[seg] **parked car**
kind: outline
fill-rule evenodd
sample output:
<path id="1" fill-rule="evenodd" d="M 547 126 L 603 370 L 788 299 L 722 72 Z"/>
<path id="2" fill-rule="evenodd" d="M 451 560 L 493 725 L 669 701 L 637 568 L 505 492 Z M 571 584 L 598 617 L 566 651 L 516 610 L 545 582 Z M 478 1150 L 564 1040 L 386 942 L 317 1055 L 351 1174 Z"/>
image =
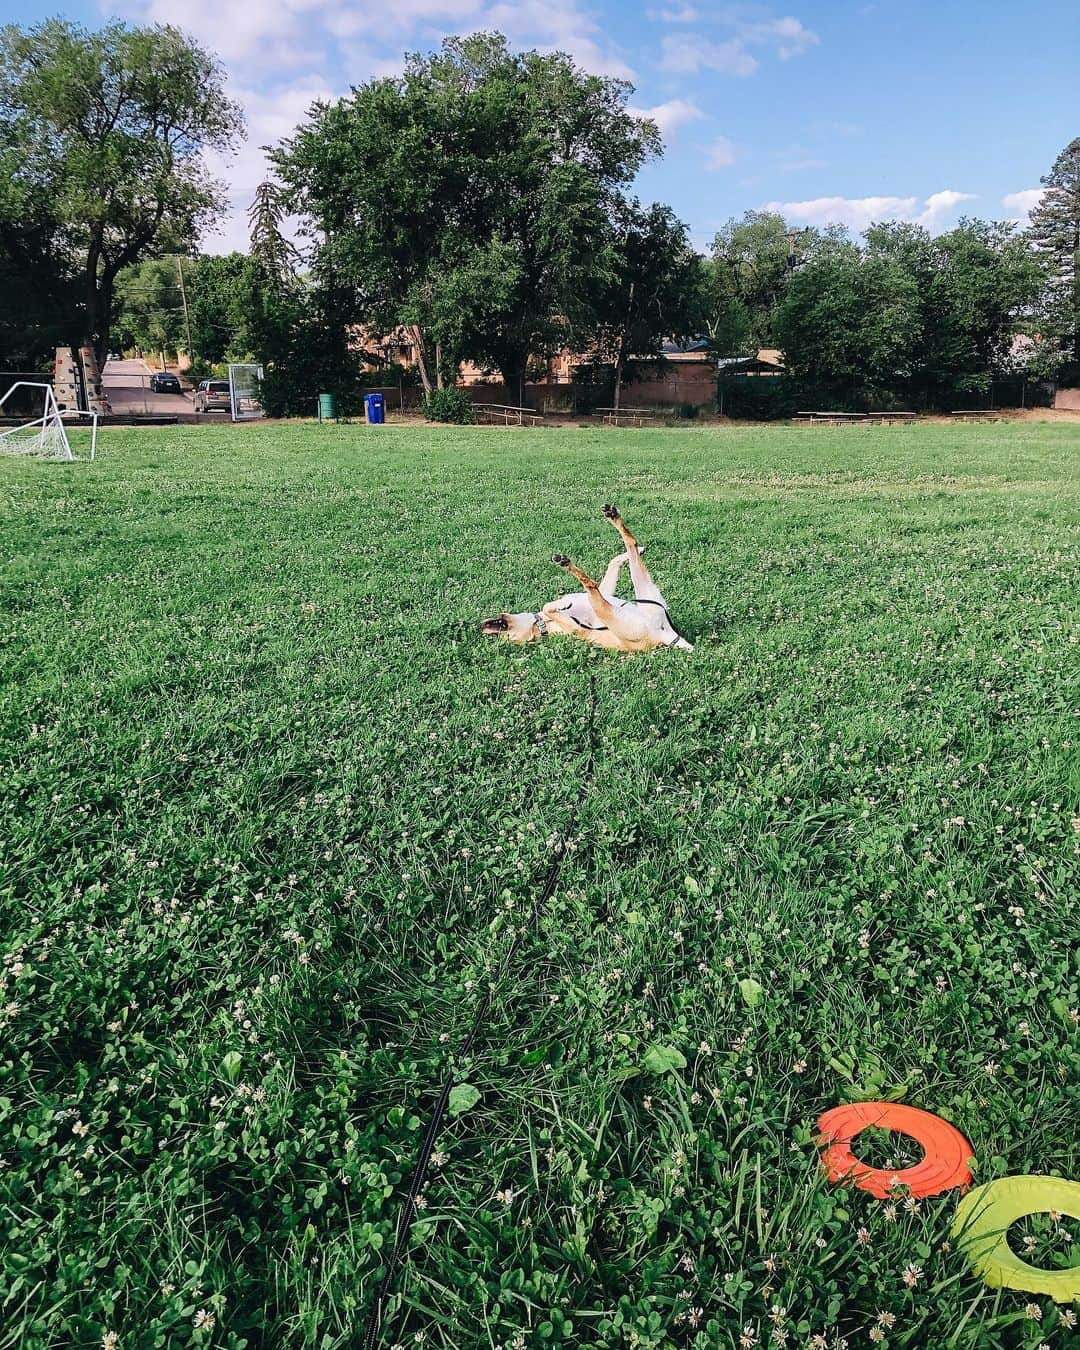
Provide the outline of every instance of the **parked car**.
<path id="1" fill-rule="evenodd" d="M 167 371 L 153 373 L 150 379 L 149 385 L 151 392 L 181 395 L 183 391 L 179 380 L 175 374 Z"/>
<path id="2" fill-rule="evenodd" d="M 214 411 L 231 412 L 231 405 L 230 386 L 228 380 L 204 380 L 198 384 L 194 401 L 195 411 L 204 413 Z"/>

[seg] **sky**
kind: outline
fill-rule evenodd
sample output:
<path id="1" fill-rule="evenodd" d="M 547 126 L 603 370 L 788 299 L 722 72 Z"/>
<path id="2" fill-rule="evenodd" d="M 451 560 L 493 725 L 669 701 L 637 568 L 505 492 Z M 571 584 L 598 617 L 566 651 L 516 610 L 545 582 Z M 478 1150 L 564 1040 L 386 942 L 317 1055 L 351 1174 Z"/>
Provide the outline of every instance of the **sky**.
<path id="1" fill-rule="evenodd" d="M 230 92 L 244 108 L 249 135 L 234 159 L 211 166 L 229 185 L 230 213 L 221 230 L 202 242 L 208 253 L 247 247 L 246 209 L 266 167 L 260 147 L 288 135 L 314 100 L 334 98 L 372 77 L 400 71 L 404 51 L 432 51 L 446 35 L 498 29 L 517 46 L 569 52 L 586 69 L 632 81 L 631 105 L 655 118 L 665 138 L 665 156 L 643 170 L 634 189 L 643 201 L 670 202 L 703 250 L 726 220 L 752 209 L 779 209 L 793 224 L 843 223 L 856 232 L 879 219 L 919 221 L 936 233 L 965 216 L 1023 220 L 1038 196 L 1039 182 L 1063 147 L 1080 133 L 1080 6 L 1077 0 L 1034 0 L 1026 6 L 994 0 L 852 0 L 724 5 L 698 0 L 259 0 L 84 0 L 39 5 L 35 0 L 0 0 L 0 20 L 25 26 L 58 14 L 92 27 L 113 16 L 137 23 L 175 22 L 222 59 Z"/>

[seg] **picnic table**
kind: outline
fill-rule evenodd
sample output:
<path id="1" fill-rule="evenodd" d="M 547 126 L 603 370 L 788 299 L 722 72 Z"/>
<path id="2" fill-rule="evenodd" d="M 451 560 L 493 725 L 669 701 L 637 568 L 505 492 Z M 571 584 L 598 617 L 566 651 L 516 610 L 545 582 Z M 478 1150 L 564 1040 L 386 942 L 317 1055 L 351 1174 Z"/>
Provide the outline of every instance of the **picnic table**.
<path id="1" fill-rule="evenodd" d="M 597 408 L 596 412 L 601 415 L 605 424 L 613 426 L 628 425 L 634 425 L 640 427 L 647 423 L 655 423 L 659 415 L 656 409 L 625 407 L 617 408 Z"/>
<path id="2" fill-rule="evenodd" d="M 800 411 L 796 413 L 795 420 L 814 424 L 847 425 L 867 422 L 870 415 L 863 413 L 856 413 L 832 410 Z"/>
<path id="3" fill-rule="evenodd" d="M 525 426 L 523 425 L 537 426 L 543 417 L 533 409 L 521 406 L 489 404 L 474 404 L 474 410 L 480 420 L 495 424 Z"/>
<path id="4" fill-rule="evenodd" d="M 951 412 L 949 416 L 965 421 L 997 421 L 1002 420 L 1002 412 L 998 409 L 984 409 L 982 410 L 959 410 Z"/>
<path id="5" fill-rule="evenodd" d="M 910 411 L 898 411 L 863 413 L 826 410 L 824 411 L 801 411 L 796 413 L 795 421 L 813 424 L 846 425 L 900 424 L 911 424 L 917 420 L 917 413 Z"/>

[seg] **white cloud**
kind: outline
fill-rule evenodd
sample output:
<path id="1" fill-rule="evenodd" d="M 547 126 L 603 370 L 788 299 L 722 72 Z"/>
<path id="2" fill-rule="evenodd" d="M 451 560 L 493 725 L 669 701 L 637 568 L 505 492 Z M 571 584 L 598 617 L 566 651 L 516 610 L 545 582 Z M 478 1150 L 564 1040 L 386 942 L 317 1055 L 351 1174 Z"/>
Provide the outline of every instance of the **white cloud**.
<path id="1" fill-rule="evenodd" d="M 504 0 L 486 7 L 481 11 L 478 22 L 467 25 L 468 32 L 480 28 L 502 32 L 518 46 L 535 46 L 541 50 L 560 50 L 569 54 L 583 66 L 594 73 L 632 79 L 635 73 L 616 52 L 599 42 L 600 26 L 588 11 L 579 8 L 576 0 Z M 396 6 L 392 12 L 397 20 Z"/>
<path id="2" fill-rule="evenodd" d="M 227 184 L 228 212 L 220 228 L 203 241 L 207 251 L 215 253 L 248 249 L 247 211 L 251 204 L 256 187 L 270 175 L 270 169 L 262 147 L 274 144 L 291 134 L 314 102 L 331 100 L 335 94 L 326 83 L 304 77 L 293 84 L 262 90 L 230 86 L 230 94 L 244 106 L 248 123 L 248 137 L 235 156 L 226 157 L 213 153 L 204 157 L 210 173 Z"/>
<path id="3" fill-rule="evenodd" d="M 782 61 L 800 55 L 820 42 L 818 35 L 804 26 L 801 21 L 791 16 L 764 20 L 754 20 L 726 15 L 721 21 L 731 34 L 719 43 L 698 33 L 667 34 L 662 40 L 661 69 L 677 73 L 695 73 L 702 69 L 710 69 L 738 76 L 747 76 L 755 73 L 759 63 L 751 48 L 771 49 Z"/>
<path id="4" fill-rule="evenodd" d="M 804 26 L 799 19 L 790 16 L 758 23 L 740 24 L 740 35 L 744 41 L 754 41 L 776 45 L 778 55 L 783 60 L 799 55 L 820 42 L 818 35 Z"/>
<path id="5" fill-rule="evenodd" d="M 277 72 L 302 65 L 320 64 L 319 52 L 310 45 L 317 33 L 300 17 L 309 6 L 305 0 L 274 0 L 273 4 L 253 3 L 228 8 L 217 0 L 187 0 L 180 15 L 172 0 L 147 0 L 146 4 L 132 0 L 105 0 L 102 8 L 121 14 L 135 22 L 179 25 L 206 48 L 219 56 L 232 74 L 271 70 Z"/>
<path id="6" fill-rule="evenodd" d="M 783 172 L 802 171 L 827 167 L 827 161 L 819 157 L 807 148 L 796 143 L 774 151 L 777 168 Z"/>
<path id="7" fill-rule="evenodd" d="M 953 190 L 943 190 L 929 195 L 917 222 L 932 230 L 941 223 L 943 218 L 949 215 L 960 202 L 974 200 L 975 194 L 960 192 Z"/>
<path id="8" fill-rule="evenodd" d="M 730 140 L 721 136 L 715 140 L 708 150 L 706 158 L 706 168 L 711 171 L 718 171 L 731 166 L 736 162 L 737 156 L 736 148 Z"/>
<path id="9" fill-rule="evenodd" d="M 700 17 L 700 12 L 688 3 L 682 3 L 659 9 L 646 10 L 646 17 L 654 22 L 671 23 L 689 23 L 696 22 Z"/>
<path id="10" fill-rule="evenodd" d="M 1041 202 L 1045 189 L 1041 187 L 1006 194 L 1001 200 L 1003 205 L 1013 211 L 1015 219 L 1026 224 L 1030 216 L 1031 211 Z"/>
<path id="11" fill-rule="evenodd" d="M 813 123 L 809 129 L 824 137 L 835 138 L 839 137 L 847 139 L 864 135 L 864 129 L 861 125 L 851 122 L 839 120 L 827 119 Z"/>
<path id="12" fill-rule="evenodd" d="M 445 35 L 502 30 L 514 46 L 565 51 L 589 71 L 631 79 L 633 72 L 607 38 L 590 9 L 597 0 L 392 0 L 248 0 L 247 4 L 229 7 L 220 0 L 186 0 L 179 13 L 173 0 L 100 0 L 103 10 L 137 22 L 176 23 L 220 57 L 226 69 L 230 94 L 242 104 L 250 127 L 247 143 L 231 161 L 207 155 L 208 168 L 229 185 L 230 213 L 222 230 L 205 244 L 216 251 L 247 245 L 246 209 L 255 186 L 266 176 L 265 159 L 259 147 L 289 134 L 314 98 L 334 98 L 363 79 L 400 72 L 406 50 L 433 50 Z M 674 99 L 667 106 L 670 126 L 689 119 L 687 101 Z"/>
<path id="13" fill-rule="evenodd" d="M 642 117 L 648 117 L 656 123 L 665 141 L 670 140 L 681 125 L 702 119 L 705 115 L 693 100 L 673 99 L 650 108 L 633 108 L 629 110 Z"/>
<path id="14" fill-rule="evenodd" d="M 903 221 L 920 224 L 932 231 L 943 224 L 943 219 L 962 201 L 972 199 L 973 194 L 944 190 L 932 194 L 921 202 L 917 197 L 877 196 L 850 198 L 839 196 L 823 197 L 802 201 L 766 203 L 764 209 L 780 213 L 787 219 L 816 225 L 843 224 L 858 233 L 877 221 Z"/>
<path id="15" fill-rule="evenodd" d="M 758 62 L 741 41 L 735 39 L 718 44 L 693 34 L 666 35 L 662 41 L 661 69 L 675 73 L 696 73 L 702 69 L 709 69 L 741 77 L 752 75 L 758 67 Z"/>

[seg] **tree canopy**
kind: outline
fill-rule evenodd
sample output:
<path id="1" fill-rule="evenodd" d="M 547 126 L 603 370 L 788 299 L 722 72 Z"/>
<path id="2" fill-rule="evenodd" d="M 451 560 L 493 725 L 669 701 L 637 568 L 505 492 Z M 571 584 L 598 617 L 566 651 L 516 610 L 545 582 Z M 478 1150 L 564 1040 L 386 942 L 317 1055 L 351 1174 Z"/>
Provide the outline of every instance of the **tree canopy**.
<path id="1" fill-rule="evenodd" d="M 1042 182 L 1045 189 L 1041 201 L 1030 215 L 1029 237 L 1047 268 L 1047 287 L 1042 316 L 1044 332 L 1058 352 L 1060 364 L 1066 366 L 1070 378 L 1080 379 L 1080 140 L 1078 136 L 1063 150 Z"/>
<path id="2" fill-rule="evenodd" d="M 42 181 L 22 172 L 18 148 L 0 141 L 0 361 L 0 365 L 32 372 L 51 359 L 55 346 L 78 341 L 76 267 L 72 248 Z M 6 129 L 0 123 L 0 137 Z"/>
<path id="3" fill-rule="evenodd" d="M 597 361 L 608 361 L 613 369 L 614 405 L 619 406 L 623 375 L 628 363 L 658 358 L 665 339 L 681 340 L 699 335 L 702 326 L 704 281 L 701 257 L 690 243 L 686 225 L 677 218 L 670 207 L 656 202 L 646 209 L 637 200 L 617 202 L 611 223 L 610 262 L 606 292 L 597 297 L 595 313 L 597 336 L 593 351 Z"/>
<path id="4" fill-rule="evenodd" d="M 864 246 L 838 238 L 819 243 L 805 264 L 792 274 L 775 313 L 775 333 L 790 372 L 844 399 L 868 401 L 893 396 L 925 406 L 950 406 L 957 397 L 983 390 L 995 374 L 1007 371 L 1017 326 L 1039 296 L 1041 271 L 1014 224 L 968 221 L 935 238 L 919 225 L 884 223 L 867 230 Z"/>
<path id="5" fill-rule="evenodd" d="M 123 268 L 155 254 L 186 248 L 223 208 L 223 191 L 206 172 L 201 155 L 208 149 L 227 150 L 243 130 L 241 111 L 223 92 L 223 74 L 216 60 L 175 27 L 132 28 L 116 21 L 95 32 L 55 18 L 27 30 L 9 26 L 0 31 L 0 146 L 13 181 L 9 194 L 39 197 L 49 204 L 52 252 L 68 259 L 81 278 L 81 331 L 104 357 L 113 316 L 116 277 Z"/>
<path id="6" fill-rule="evenodd" d="M 328 271 L 355 291 L 358 312 L 385 332 L 402 323 L 416 330 L 428 364 L 449 368 L 466 357 L 500 371 L 508 385 L 521 389 L 529 356 L 543 356 L 565 345 L 583 346 L 596 328 L 616 265 L 610 224 L 622 190 L 661 146 L 656 126 L 627 109 L 631 87 L 626 82 L 584 73 L 564 54 L 512 53 L 501 34 L 447 39 L 437 54 L 410 56 L 402 77 L 373 80 L 332 106 L 314 108 L 308 120 L 273 157 L 295 207 L 308 215 Z"/>
<path id="7" fill-rule="evenodd" d="M 768 211 L 749 211 L 740 219 L 730 219 L 714 237 L 705 273 L 705 322 L 714 349 L 721 355 L 745 355 L 774 344 L 773 318 L 792 270 L 806 259 L 823 236 L 811 228 L 792 230 L 780 214 Z"/>
<path id="8" fill-rule="evenodd" d="M 117 275 L 115 290 L 115 318 L 112 327 L 120 346 L 134 346 L 149 352 L 175 351 L 185 340 L 176 258 L 149 260 L 125 269 Z"/>

